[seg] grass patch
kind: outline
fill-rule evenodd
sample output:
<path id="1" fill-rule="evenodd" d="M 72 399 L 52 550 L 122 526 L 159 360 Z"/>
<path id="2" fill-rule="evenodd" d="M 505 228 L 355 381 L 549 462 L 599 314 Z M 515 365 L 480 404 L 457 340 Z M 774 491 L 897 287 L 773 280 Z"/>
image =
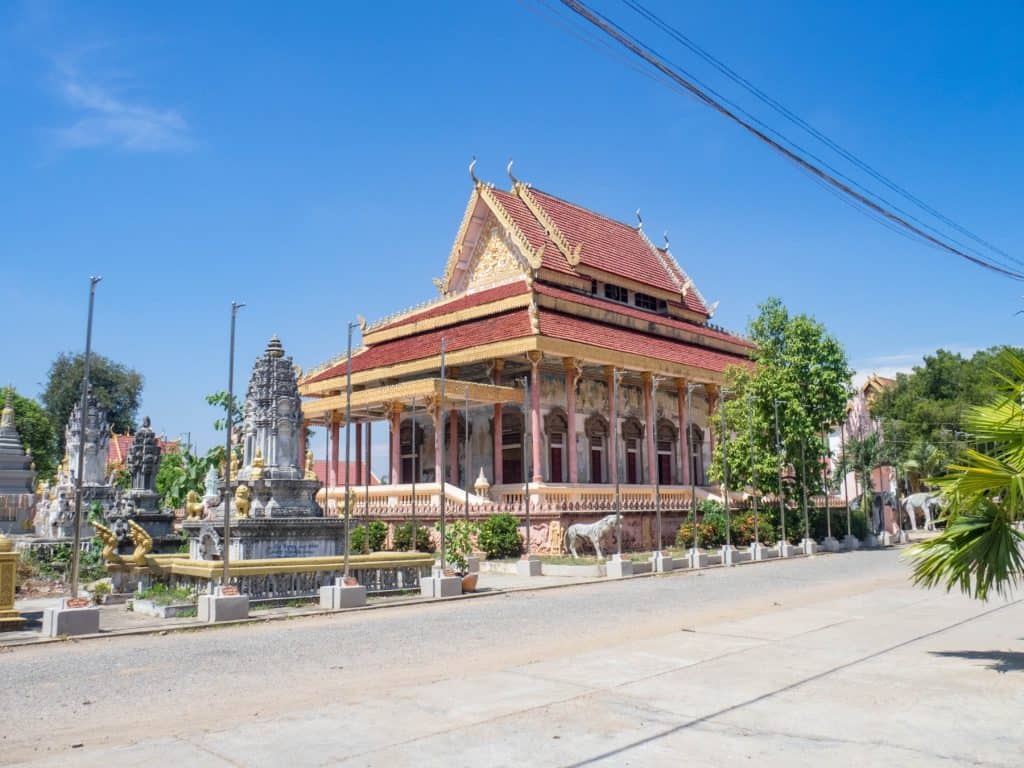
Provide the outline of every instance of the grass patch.
<path id="1" fill-rule="evenodd" d="M 156 604 L 161 605 L 167 605 L 187 603 L 195 603 L 195 597 L 191 590 L 184 588 L 170 588 L 166 585 L 161 583 L 154 583 L 148 588 L 137 593 L 137 597 L 140 599 L 150 600 Z"/>

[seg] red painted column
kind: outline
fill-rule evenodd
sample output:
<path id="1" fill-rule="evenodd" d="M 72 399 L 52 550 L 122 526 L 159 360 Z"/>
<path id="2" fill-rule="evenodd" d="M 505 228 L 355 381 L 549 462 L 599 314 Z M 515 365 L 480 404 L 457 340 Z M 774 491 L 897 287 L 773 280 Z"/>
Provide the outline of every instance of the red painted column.
<path id="1" fill-rule="evenodd" d="M 578 373 L 578 364 L 576 360 L 571 358 L 566 358 L 564 362 L 566 371 L 566 388 L 567 394 L 566 403 L 568 422 L 568 433 L 566 437 L 566 444 L 564 449 L 568 452 L 568 476 L 569 482 L 574 484 L 578 482 L 578 460 L 576 442 L 576 384 Z"/>
<path id="2" fill-rule="evenodd" d="M 654 484 L 656 479 L 656 427 L 654 417 L 654 403 L 653 380 L 652 374 L 645 372 L 643 378 L 645 414 L 646 424 L 645 428 L 647 463 L 645 476 L 647 484 Z"/>
<path id="3" fill-rule="evenodd" d="M 493 453 L 494 457 L 493 478 L 493 484 L 498 485 L 503 484 L 503 435 L 502 404 L 497 402 L 494 406 L 493 431 Z"/>
<path id="4" fill-rule="evenodd" d="M 531 371 L 531 420 L 533 469 L 532 482 L 543 482 L 543 476 L 541 458 L 542 437 L 540 404 L 541 398 L 540 386 L 541 386 L 539 365 L 542 355 L 538 353 L 530 353 Z"/>
<path id="5" fill-rule="evenodd" d="M 448 426 L 449 447 L 448 458 L 448 482 L 454 485 L 458 485 L 458 471 L 459 467 L 458 458 L 458 448 L 459 444 L 458 433 L 458 408 L 453 408 L 449 411 Z"/>
<path id="6" fill-rule="evenodd" d="M 363 467 L 362 454 L 362 423 L 355 423 L 355 443 L 354 447 L 355 461 L 355 473 L 352 478 L 352 482 L 358 484 L 362 482 L 362 471 Z"/>
<path id="7" fill-rule="evenodd" d="M 441 408 L 438 404 L 434 404 L 431 409 L 431 413 L 434 430 L 435 454 L 435 482 L 442 483 L 444 479 L 442 476 L 442 459 L 444 447 L 443 442 L 443 416 Z"/>
<path id="8" fill-rule="evenodd" d="M 332 417 L 330 428 L 330 440 L 331 448 L 327 471 L 328 481 L 328 487 L 338 486 L 339 468 L 339 445 L 340 425 L 338 421 Z"/>
<path id="9" fill-rule="evenodd" d="M 680 426 L 679 441 L 680 472 L 679 476 L 681 484 L 690 484 L 690 466 L 688 432 L 688 425 L 686 421 L 686 392 L 687 382 L 683 379 L 677 379 L 678 422 Z"/>
<path id="10" fill-rule="evenodd" d="M 368 484 L 371 476 L 372 456 L 372 422 L 366 422 L 366 443 L 363 481 L 364 485 Z"/>
<path id="11" fill-rule="evenodd" d="M 609 405 L 609 428 L 608 445 L 606 449 L 606 455 L 609 467 L 609 482 L 614 485 L 618 479 L 618 459 L 620 435 L 617 425 L 617 404 L 612 396 L 615 391 L 614 376 L 614 369 L 610 366 L 606 368 Z"/>

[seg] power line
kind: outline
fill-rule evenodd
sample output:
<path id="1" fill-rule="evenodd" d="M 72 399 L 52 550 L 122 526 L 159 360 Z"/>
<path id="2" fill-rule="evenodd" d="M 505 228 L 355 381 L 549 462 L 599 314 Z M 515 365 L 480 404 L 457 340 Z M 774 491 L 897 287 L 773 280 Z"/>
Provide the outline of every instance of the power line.
<path id="1" fill-rule="evenodd" d="M 711 89 L 698 87 L 691 76 L 685 77 L 668 64 L 656 51 L 640 42 L 614 22 L 593 11 L 578 0 L 560 0 L 562 4 L 583 18 L 687 91 L 706 105 L 729 119 L 796 164 L 832 187 L 895 224 L 942 250 L 965 259 L 977 265 L 1016 280 L 1024 280 L 1024 273 L 1000 264 L 993 259 L 970 253 L 945 241 L 953 239 L 939 233 L 938 237 L 927 232 L 833 176 L 751 124 L 757 119 L 745 120 L 721 103 L 724 99 L 711 97 Z M 794 143 L 782 137 L 788 143 Z"/>
<path id="2" fill-rule="evenodd" d="M 634 0 L 622 0 L 623 3 L 680 43 L 791 122 L 804 130 L 856 166 L 887 187 L 977 243 L 986 247 L 1003 257 L 1024 267 L 1024 262 L 965 228 L 887 177 L 827 136 L 693 41 L 680 31 Z"/>

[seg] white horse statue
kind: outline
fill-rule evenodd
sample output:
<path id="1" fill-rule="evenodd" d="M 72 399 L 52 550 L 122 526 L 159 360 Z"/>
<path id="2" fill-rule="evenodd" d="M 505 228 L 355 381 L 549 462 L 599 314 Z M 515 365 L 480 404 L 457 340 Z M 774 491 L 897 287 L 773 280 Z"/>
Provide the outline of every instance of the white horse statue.
<path id="1" fill-rule="evenodd" d="M 588 524 L 578 523 L 570 525 L 566 530 L 564 537 L 566 546 L 574 558 L 578 558 L 577 546 L 585 540 L 589 541 L 595 550 L 598 558 L 603 558 L 600 544 L 603 538 L 616 526 L 619 516 L 613 513 L 608 515 L 593 523 Z"/>
<path id="2" fill-rule="evenodd" d="M 936 518 L 941 510 L 941 497 L 933 493 L 923 492 L 910 495 L 903 502 L 904 509 L 909 517 L 912 530 L 917 530 L 916 516 L 918 512 L 922 512 L 925 520 L 924 530 L 935 530 L 933 511 Z"/>

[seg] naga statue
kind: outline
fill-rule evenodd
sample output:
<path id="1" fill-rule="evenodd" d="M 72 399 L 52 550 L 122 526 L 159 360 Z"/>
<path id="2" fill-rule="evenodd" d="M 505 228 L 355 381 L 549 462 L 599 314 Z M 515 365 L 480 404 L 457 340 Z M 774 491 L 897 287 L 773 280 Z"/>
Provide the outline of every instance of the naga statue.
<path id="1" fill-rule="evenodd" d="M 140 525 L 133 520 L 127 520 L 131 538 L 135 548 L 131 555 L 123 556 L 117 553 L 119 537 L 109 528 L 97 522 L 92 523 L 103 545 L 102 556 L 105 562 L 111 565 L 121 565 L 142 566 L 146 564 L 146 557 L 153 549 L 153 539 Z"/>

